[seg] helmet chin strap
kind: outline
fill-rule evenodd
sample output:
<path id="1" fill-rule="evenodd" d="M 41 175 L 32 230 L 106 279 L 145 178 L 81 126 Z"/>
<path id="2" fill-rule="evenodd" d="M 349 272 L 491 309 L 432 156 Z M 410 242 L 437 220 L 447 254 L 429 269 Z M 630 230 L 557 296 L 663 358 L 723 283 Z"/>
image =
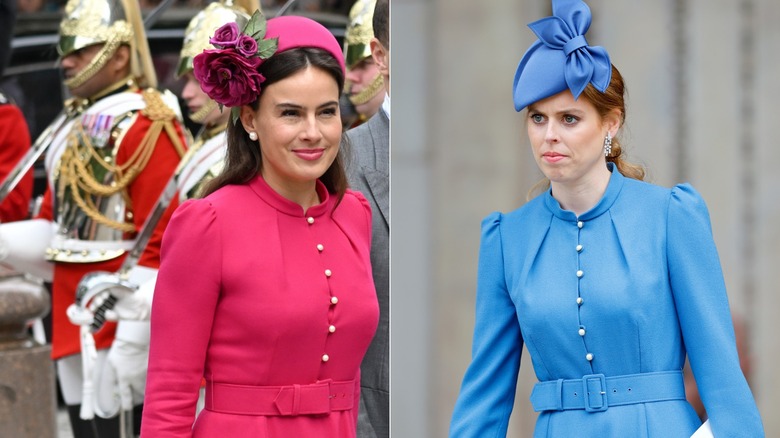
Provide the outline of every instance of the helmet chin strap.
<path id="1" fill-rule="evenodd" d="M 206 118 L 213 110 L 217 108 L 217 104 L 213 99 L 208 99 L 206 103 L 198 110 L 190 115 L 190 119 L 194 122 L 202 125 Z"/>
<path id="2" fill-rule="evenodd" d="M 126 23 L 118 22 L 111 27 L 113 37 L 108 40 L 87 66 L 80 71 L 73 77 L 65 80 L 63 84 L 72 90 L 83 85 L 105 66 L 108 61 L 114 54 L 123 41 L 128 41 L 132 35 L 130 30 Z"/>
<path id="3" fill-rule="evenodd" d="M 367 87 L 356 94 L 349 96 L 349 100 L 355 105 L 361 105 L 366 103 L 372 99 L 381 90 L 384 85 L 384 81 L 381 74 L 377 74 L 371 83 Z"/>
<path id="4" fill-rule="evenodd" d="M 111 41 L 105 44 L 88 65 L 80 71 L 73 77 L 65 80 L 64 83 L 68 88 L 72 90 L 83 85 L 93 77 L 97 72 L 103 68 L 116 51 L 120 43 Z"/>

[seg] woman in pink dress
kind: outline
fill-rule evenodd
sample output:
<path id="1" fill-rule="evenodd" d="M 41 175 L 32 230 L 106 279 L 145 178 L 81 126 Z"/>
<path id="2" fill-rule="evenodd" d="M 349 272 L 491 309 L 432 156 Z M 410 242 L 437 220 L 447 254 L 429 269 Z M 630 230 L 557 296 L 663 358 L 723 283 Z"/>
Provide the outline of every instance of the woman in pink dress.
<path id="1" fill-rule="evenodd" d="M 371 209 L 361 194 L 348 190 L 340 148 L 342 131 L 338 102 L 344 79 L 344 64 L 340 46 L 329 31 L 309 18 L 286 16 L 267 21 L 257 13 L 242 31 L 228 25 L 217 30 L 212 41 L 217 50 L 208 50 L 194 59 L 194 70 L 203 88 L 214 100 L 232 109 L 226 165 L 222 174 L 210 182 L 204 198 L 187 201 L 176 210 L 163 239 L 161 266 L 153 300 L 151 345 L 142 432 L 142 437 L 355 437 L 360 381 L 359 366 L 377 326 L 378 308 L 370 267 Z M 201 380 L 205 380 L 205 409 L 194 419 Z"/>

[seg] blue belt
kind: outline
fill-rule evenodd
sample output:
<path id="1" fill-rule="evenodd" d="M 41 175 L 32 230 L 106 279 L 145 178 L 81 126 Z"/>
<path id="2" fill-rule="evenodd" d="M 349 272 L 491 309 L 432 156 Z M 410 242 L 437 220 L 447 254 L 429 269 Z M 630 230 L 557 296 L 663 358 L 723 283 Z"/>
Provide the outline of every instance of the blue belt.
<path id="1" fill-rule="evenodd" d="M 615 406 L 664 401 L 675 400 L 685 400 L 685 393 L 682 371 L 667 371 L 608 377 L 601 374 L 586 375 L 579 379 L 561 379 L 537 383 L 532 392 L 530 400 L 536 412 L 581 409 L 591 412 L 605 411 L 611 406 Z"/>

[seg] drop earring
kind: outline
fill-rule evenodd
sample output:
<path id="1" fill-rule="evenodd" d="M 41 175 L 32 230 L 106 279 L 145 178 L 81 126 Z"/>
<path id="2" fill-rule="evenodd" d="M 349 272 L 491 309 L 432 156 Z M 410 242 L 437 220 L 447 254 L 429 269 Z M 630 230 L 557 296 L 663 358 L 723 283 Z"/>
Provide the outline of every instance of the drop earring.
<path id="1" fill-rule="evenodd" d="M 608 131 L 607 134 L 604 140 L 604 146 L 603 144 L 604 153 L 605 157 L 609 157 L 610 154 L 612 149 L 612 137 L 611 135 Z"/>
<path id="2" fill-rule="evenodd" d="M 258 140 L 258 136 L 256 132 L 255 131 L 251 131 L 248 133 L 249 139 L 253 141 L 257 141 Z"/>

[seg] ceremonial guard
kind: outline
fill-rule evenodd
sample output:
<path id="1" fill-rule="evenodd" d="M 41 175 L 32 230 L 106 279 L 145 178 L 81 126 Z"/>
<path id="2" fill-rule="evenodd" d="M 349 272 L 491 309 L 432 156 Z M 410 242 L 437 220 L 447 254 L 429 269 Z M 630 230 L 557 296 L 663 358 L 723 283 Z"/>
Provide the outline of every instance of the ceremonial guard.
<path id="1" fill-rule="evenodd" d="M 356 126 L 366 121 L 376 114 L 383 102 L 386 94 L 386 90 L 382 75 L 377 65 L 373 60 L 370 43 L 374 35 L 372 22 L 376 0 L 357 0 L 350 10 L 348 26 L 345 33 L 344 44 L 344 53 L 347 70 L 346 76 L 345 93 L 357 113 L 357 118 L 352 122 L 352 126 Z"/>
<path id="2" fill-rule="evenodd" d="M 149 240 L 153 235 L 160 219 L 166 217 L 185 200 L 200 196 L 203 186 L 220 172 L 224 165 L 227 143 L 226 131 L 230 116 L 229 110 L 221 108 L 202 90 L 200 84 L 193 74 L 193 58 L 202 51 L 214 48 L 209 39 L 216 29 L 228 23 L 235 23 L 242 28 L 250 18 L 246 11 L 260 9 L 259 3 L 250 0 L 239 6 L 228 0 L 222 3 L 216 1 L 194 16 L 186 29 L 176 75 L 186 81 L 182 93 L 182 98 L 186 103 L 190 118 L 202 126 L 158 200 L 123 265 L 117 273 L 94 273 L 84 277 L 79 285 L 79 300 L 71 307 L 69 315 L 73 315 L 88 324 L 93 323 L 96 312 L 90 302 L 103 302 L 105 295 L 111 295 L 117 301 L 106 308 L 105 316 L 109 320 L 120 320 L 127 324 L 133 321 L 148 321 L 157 277 L 157 271 L 135 265 Z M 120 396 L 120 406 L 123 412 L 132 407 L 128 400 L 122 401 Z M 146 274 L 142 277 L 133 275 L 135 281 L 129 281 L 129 276 L 140 269 Z M 144 363 L 138 370 L 145 372 L 146 367 Z M 143 344 L 143 350 L 148 349 L 148 344 Z"/>
<path id="3" fill-rule="evenodd" d="M 205 184 L 218 174 L 223 169 L 227 145 L 227 131 L 230 115 L 229 109 L 222 108 L 203 91 L 193 72 L 193 58 L 205 50 L 215 49 L 209 41 L 215 30 L 228 23 L 235 23 L 242 28 L 250 18 L 247 12 L 261 9 L 258 2 L 249 0 L 239 4 L 228 1 L 212 3 L 193 17 L 186 29 L 177 69 L 177 76 L 186 80 L 181 96 L 186 103 L 190 119 L 202 126 L 165 189 L 171 194 L 160 198 L 154 209 L 171 211 L 188 199 L 199 197 Z M 149 274 L 141 284 L 128 283 L 120 276 L 114 275 L 92 276 L 82 281 L 83 289 L 92 289 L 90 294 L 96 296 L 106 290 L 119 299 L 106 313 L 108 320 L 145 321 L 149 319 L 156 278 L 156 271 Z M 152 222 L 146 224 L 144 228 L 157 226 Z"/>
<path id="4" fill-rule="evenodd" d="M 149 329 L 148 323 L 131 321 L 103 325 L 94 335 L 94 346 L 100 352 L 94 357 L 81 355 L 80 341 L 93 340 L 92 335 L 69 320 L 66 309 L 75 301 L 77 286 L 84 275 L 97 271 L 115 271 L 120 267 L 138 232 L 187 148 L 175 96 L 155 90 L 156 80 L 137 1 L 130 0 L 71 0 L 66 4 L 58 45 L 65 84 L 73 98 L 66 101 L 64 111 L 33 146 L 47 149 L 45 162 L 48 175 L 48 185 L 40 215 L 36 219 L 0 225 L 0 240 L 8 264 L 52 282 L 53 320 L 52 354 L 56 362 L 60 386 L 68 409 L 74 434 L 78 437 L 119 436 L 120 430 L 116 414 L 119 410 L 118 396 L 142 403 Z M 129 276 L 130 282 L 139 283 L 155 272 L 159 262 L 159 240 L 167 220 L 165 216 L 158 224 L 155 235 Z"/>
<path id="5" fill-rule="evenodd" d="M 176 75 L 185 78 L 186 82 L 181 97 L 186 101 L 191 120 L 203 126 L 194 141 L 187 161 L 178 177 L 178 202 L 198 196 L 203 184 L 218 174 L 224 164 L 226 145 L 226 130 L 230 115 L 230 110 L 219 108 L 217 103 L 202 91 L 200 84 L 193 74 L 193 58 L 204 50 L 215 49 L 209 40 L 214 31 L 226 23 L 235 22 L 241 29 L 249 19 L 249 15 L 260 8 L 260 2 L 249 0 L 242 3 L 227 1 L 212 3 L 194 17 L 190 22 L 186 30 Z"/>

